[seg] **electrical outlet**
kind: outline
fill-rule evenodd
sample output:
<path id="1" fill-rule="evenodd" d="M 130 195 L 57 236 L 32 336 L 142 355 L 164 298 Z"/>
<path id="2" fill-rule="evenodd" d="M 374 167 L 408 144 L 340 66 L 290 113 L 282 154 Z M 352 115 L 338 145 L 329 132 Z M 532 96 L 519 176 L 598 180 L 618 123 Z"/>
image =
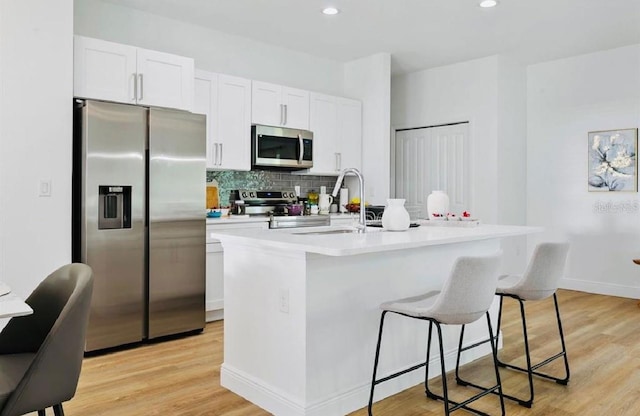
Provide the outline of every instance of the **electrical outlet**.
<path id="1" fill-rule="evenodd" d="M 51 195 L 52 187 L 52 183 L 50 179 L 41 179 L 39 182 L 39 191 L 38 195 L 41 197 L 50 197 Z"/>
<path id="2" fill-rule="evenodd" d="M 289 290 L 284 288 L 281 288 L 279 294 L 279 310 L 284 313 L 289 313 Z"/>

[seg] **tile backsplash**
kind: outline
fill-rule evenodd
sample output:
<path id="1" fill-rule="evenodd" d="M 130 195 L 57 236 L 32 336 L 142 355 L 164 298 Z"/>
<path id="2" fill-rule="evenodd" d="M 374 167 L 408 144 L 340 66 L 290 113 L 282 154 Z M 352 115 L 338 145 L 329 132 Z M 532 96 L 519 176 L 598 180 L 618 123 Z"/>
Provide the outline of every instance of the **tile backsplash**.
<path id="1" fill-rule="evenodd" d="M 332 192 L 337 176 L 329 176 L 295 175 L 288 172 L 265 171 L 258 170 L 254 171 L 207 171 L 207 183 L 215 179 L 218 183 L 220 200 L 223 205 L 229 205 L 229 195 L 231 190 L 236 189 L 277 190 L 294 190 L 294 186 L 299 185 L 301 189 L 300 194 L 301 197 L 306 197 L 308 192 L 312 190 L 319 192 L 321 186 L 327 186 L 327 193 Z"/>

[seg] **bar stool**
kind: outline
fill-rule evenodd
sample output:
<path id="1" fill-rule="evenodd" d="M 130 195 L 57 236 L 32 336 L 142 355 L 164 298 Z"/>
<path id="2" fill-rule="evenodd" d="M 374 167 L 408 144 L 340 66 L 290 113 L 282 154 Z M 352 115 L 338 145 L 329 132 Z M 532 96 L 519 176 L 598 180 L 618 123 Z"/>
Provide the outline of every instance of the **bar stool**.
<path id="1" fill-rule="evenodd" d="M 376 385 L 425 366 L 425 392 L 428 398 L 444 401 L 444 414 L 448 415 L 455 410 L 464 409 L 480 415 L 488 415 L 468 406 L 472 402 L 491 393 L 499 394 L 502 415 L 506 414 L 497 364 L 497 352 L 495 344 L 491 342 L 496 384 L 461 402 L 457 402 L 449 399 L 446 376 L 441 325 L 471 323 L 486 315 L 489 339 L 494 338 L 488 310 L 492 302 L 495 291 L 500 261 L 500 253 L 495 255 L 483 257 L 461 257 L 457 259 L 448 278 L 444 284 L 442 291 L 434 291 L 418 296 L 383 303 L 376 349 L 368 410 L 370 416 L 372 412 L 374 389 Z M 429 322 L 429 329 L 425 362 L 376 380 L 385 315 L 389 312 L 404 316 Z M 438 337 L 443 395 L 437 395 L 430 390 L 428 380 L 433 325 L 436 327 Z"/>
<path id="2" fill-rule="evenodd" d="M 526 360 L 526 368 L 503 362 L 497 357 L 498 366 L 527 373 L 528 377 L 530 397 L 526 399 L 504 394 L 504 397 L 517 402 L 524 407 L 530 408 L 533 404 L 534 394 L 533 375 L 554 381 L 562 385 L 567 385 L 570 377 L 570 373 L 563 331 L 556 293 L 559 281 L 563 273 L 569 248 L 569 243 L 542 243 L 537 246 L 525 272 L 522 276 L 500 276 L 495 294 L 501 297 L 496 336 L 500 333 L 504 297 L 509 297 L 519 301 Z M 555 312 L 562 351 L 532 366 L 525 312 L 525 302 L 545 299 L 553 295 L 555 307 Z M 536 370 L 561 357 L 564 361 L 565 373 L 564 377 L 556 377 Z M 456 364 L 456 381 L 460 385 L 484 388 L 464 380 L 459 375 L 459 365 Z M 481 342 L 458 350 L 458 362 L 462 352 L 484 343 Z M 460 346 L 464 336 L 464 326 L 460 335 Z"/>

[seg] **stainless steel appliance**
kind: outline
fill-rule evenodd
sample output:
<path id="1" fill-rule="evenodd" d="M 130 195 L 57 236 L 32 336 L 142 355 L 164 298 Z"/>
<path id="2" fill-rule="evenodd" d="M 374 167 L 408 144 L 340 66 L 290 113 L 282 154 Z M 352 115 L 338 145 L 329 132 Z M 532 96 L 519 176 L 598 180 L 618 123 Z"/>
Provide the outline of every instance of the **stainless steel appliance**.
<path id="1" fill-rule="evenodd" d="M 173 334 L 203 329 L 205 322 L 205 218 L 206 154 L 205 117 L 186 112 L 93 101 L 76 100 L 74 104 L 73 229 L 73 259 L 93 267 L 95 282 L 85 351 L 93 351 Z"/>
<path id="2" fill-rule="evenodd" d="M 304 169 L 313 167 L 313 133 L 309 131 L 304 130 L 258 125 L 252 126 L 252 136 L 251 140 L 252 152 L 252 166 L 256 168 L 277 168 L 289 170 Z"/>
<path id="3" fill-rule="evenodd" d="M 320 226 L 326 226 L 330 225 L 330 216 L 326 215 L 290 215 L 290 206 L 298 203 L 298 199 L 293 191 L 278 191 L 270 190 L 262 191 L 242 189 L 243 190 L 232 190 L 230 194 L 230 201 L 232 208 L 232 212 L 258 216 L 269 216 L 269 228 L 286 228 Z"/>

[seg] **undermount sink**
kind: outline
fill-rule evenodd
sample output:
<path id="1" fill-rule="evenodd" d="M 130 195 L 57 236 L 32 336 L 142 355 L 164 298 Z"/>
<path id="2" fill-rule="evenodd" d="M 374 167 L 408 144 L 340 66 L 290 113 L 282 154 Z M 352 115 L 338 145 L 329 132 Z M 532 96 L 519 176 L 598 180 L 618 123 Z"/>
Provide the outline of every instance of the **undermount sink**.
<path id="1" fill-rule="evenodd" d="M 315 235 L 336 234 L 357 233 L 358 231 L 359 230 L 351 229 L 337 229 L 333 230 L 316 231 L 300 232 L 296 232 L 291 234 L 298 235 Z"/>

